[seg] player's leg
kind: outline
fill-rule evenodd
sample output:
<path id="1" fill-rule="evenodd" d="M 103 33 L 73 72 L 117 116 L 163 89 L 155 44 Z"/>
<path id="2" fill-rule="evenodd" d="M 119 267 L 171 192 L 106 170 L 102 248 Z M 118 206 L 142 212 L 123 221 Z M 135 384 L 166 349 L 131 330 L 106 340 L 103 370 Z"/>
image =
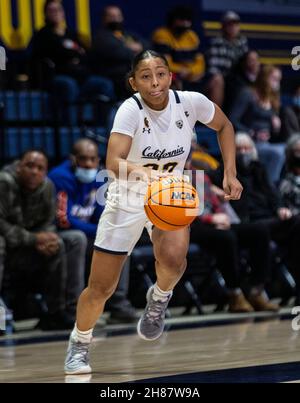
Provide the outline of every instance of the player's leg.
<path id="1" fill-rule="evenodd" d="M 142 233 L 146 220 L 143 206 L 134 213 L 117 208 L 107 203 L 105 209 L 100 218 L 97 235 L 95 241 L 95 247 L 97 251 L 94 252 L 92 263 L 91 272 L 87 288 L 82 293 L 79 300 L 77 310 L 77 322 L 71 336 L 65 366 L 65 373 L 72 374 L 88 373 L 92 370 L 89 365 L 88 352 L 92 337 L 93 328 L 99 316 L 103 311 L 105 303 L 115 290 L 117 286 L 123 265 L 127 257 Z"/>
<path id="2" fill-rule="evenodd" d="M 118 284 L 122 267 L 128 255 L 117 255 L 96 251 L 94 251 L 90 275 L 87 288 L 82 293 L 79 299 L 77 307 L 77 328 L 81 331 L 86 331 L 94 327 L 98 318 L 103 312 L 105 303 L 111 296 L 114 292 Z"/>
<path id="3" fill-rule="evenodd" d="M 91 369 L 89 362 L 89 348 L 92 338 L 92 332 L 97 320 L 104 310 L 105 303 L 115 290 L 117 286 L 121 272 L 122 267 L 127 257 L 126 254 L 119 255 L 95 251 L 93 257 L 90 276 L 87 288 L 82 293 L 79 299 L 77 309 L 77 320 L 74 329 L 71 334 L 65 364 L 65 374 L 77 374 L 90 373 Z"/>
<path id="4" fill-rule="evenodd" d="M 165 313 L 174 288 L 182 276 L 186 268 L 186 258 L 189 242 L 189 228 L 185 228 L 177 231 L 162 231 L 156 228 L 153 231 L 152 238 L 154 249 L 157 280 L 156 284 L 147 291 L 147 305 L 144 313 L 138 323 L 137 330 L 140 337 L 146 340 L 155 340 L 162 334 L 164 327 L 164 323 Z"/>
<path id="5" fill-rule="evenodd" d="M 153 231 L 152 238 L 154 249 L 154 253 L 156 261 L 155 265 L 156 269 L 157 283 L 160 288 L 165 291 L 172 290 L 181 278 L 186 268 L 186 257 L 189 245 L 189 236 L 190 232 L 189 227 L 187 227 L 177 231 L 162 231 L 156 228 Z"/>

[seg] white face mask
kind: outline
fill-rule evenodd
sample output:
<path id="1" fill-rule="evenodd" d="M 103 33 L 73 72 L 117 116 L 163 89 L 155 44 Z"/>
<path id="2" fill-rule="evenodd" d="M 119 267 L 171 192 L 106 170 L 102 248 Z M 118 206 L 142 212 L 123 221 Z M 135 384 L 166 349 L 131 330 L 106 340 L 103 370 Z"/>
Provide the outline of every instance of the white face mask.
<path id="1" fill-rule="evenodd" d="M 96 169 L 88 169 L 84 168 L 76 167 L 75 171 L 75 175 L 78 180 L 82 183 L 88 184 L 93 182 L 96 178 L 98 170 Z"/>
<path id="2" fill-rule="evenodd" d="M 299 185 L 300 187 L 300 175 L 296 175 L 298 176 L 294 176 L 294 181 L 298 187 Z"/>

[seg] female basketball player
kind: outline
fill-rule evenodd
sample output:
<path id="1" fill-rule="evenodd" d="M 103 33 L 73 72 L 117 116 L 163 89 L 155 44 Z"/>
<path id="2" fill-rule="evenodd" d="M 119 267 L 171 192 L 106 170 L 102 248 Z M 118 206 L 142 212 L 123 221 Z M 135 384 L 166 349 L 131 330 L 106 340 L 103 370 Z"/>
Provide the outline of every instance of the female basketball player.
<path id="1" fill-rule="evenodd" d="M 127 164 L 128 175 L 138 169 L 150 179 L 154 170 L 163 172 L 182 171 L 189 153 L 194 126 L 197 120 L 217 131 L 224 162 L 224 189 L 227 199 L 235 200 L 240 198 L 242 187 L 236 178 L 234 133 L 232 125 L 221 110 L 203 95 L 195 92 L 175 92 L 170 89 L 172 78 L 166 58 L 153 51 L 145 51 L 135 58 L 129 82 L 136 95 L 126 100 L 119 109 L 116 115 L 108 146 L 107 157 L 107 169 L 112 170 L 118 178 L 120 163 Z M 77 321 L 71 335 L 65 365 L 65 373 L 70 374 L 91 373 L 88 354 L 93 328 L 103 311 L 106 300 L 112 295 L 117 285 L 123 264 L 138 240 L 147 222 L 143 206 L 125 205 L 119 202 L 123 199 L 121 186 L 117 186 L 117 179 L 109 187 L 106 206 L 99 223 L 88 287 L 81 294 L 77 309 Z M 157 280 L 156 284 L 148 290 L 146 310 L 138 323 L 138 335 L 145 340 L 155 340 L 163 333 L 165 313 L 174 288 L 186 269 L 186 257 L 189 241 L 189 227 L 175 231 L 162 231 L 155 227 L 152 231 L 151 238 L 153 242 Z"/>

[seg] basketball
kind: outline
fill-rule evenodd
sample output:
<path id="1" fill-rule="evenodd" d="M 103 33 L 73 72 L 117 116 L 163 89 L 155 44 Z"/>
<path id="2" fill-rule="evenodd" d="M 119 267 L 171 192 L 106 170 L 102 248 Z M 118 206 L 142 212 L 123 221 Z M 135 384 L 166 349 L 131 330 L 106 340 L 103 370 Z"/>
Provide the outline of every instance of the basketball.
<path id="1" fill-rule="evenodd" d="M 145 198 L 145 202 L 144 206 L 146 214 L 150 221 L 157 227 L 162 230 L 169 231 L 174 231 L 185 227 L 192 223 L 192 222 L 198 214 L 199 206 L 199 198 L 196 189 L 189 183 L 178 177 L 167 177 L 153 182 L 148 186 L 148 190 Z"/>

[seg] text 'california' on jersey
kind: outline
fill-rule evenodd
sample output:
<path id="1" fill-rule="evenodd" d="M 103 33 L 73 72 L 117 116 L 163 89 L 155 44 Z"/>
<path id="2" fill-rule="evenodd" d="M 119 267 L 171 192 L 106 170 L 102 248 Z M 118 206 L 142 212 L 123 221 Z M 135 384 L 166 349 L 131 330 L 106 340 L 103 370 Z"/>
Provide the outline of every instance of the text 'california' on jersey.
<path id="1" fill-rule="evenodd" d="M 178 173 L 183 172 L 185 163 L 190 151 L 192 137 L 195 124 L 198 120 L 205 125 L 213 119 L 215 111 L 214 104 L 202 94 L 194 92 L 183 91 L 175 91 L 169 90 L 169 102 L 165 109 L 160 111 L 153 110 L 146 105 L 139 93 L 128 99 L 121 105 L 116 115 L 111 133 L 120 133 L 132 137 L 132 144 L 129 153 L 127 157 L 127 161 L 138 166 L 150 167 L 155 170 Z"/>

